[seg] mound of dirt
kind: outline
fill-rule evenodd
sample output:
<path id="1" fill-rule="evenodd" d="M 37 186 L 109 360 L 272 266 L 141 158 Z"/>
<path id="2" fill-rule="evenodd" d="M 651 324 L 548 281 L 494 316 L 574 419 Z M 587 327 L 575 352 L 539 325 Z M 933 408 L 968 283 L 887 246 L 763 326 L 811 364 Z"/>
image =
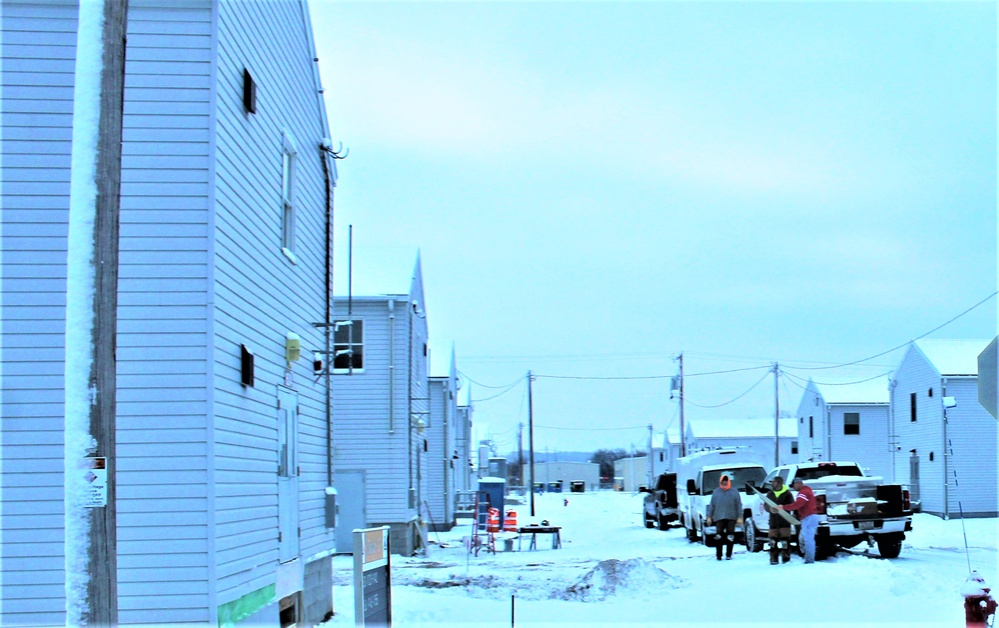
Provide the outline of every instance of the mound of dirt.
<path id="1" fill-rule="evenodd" d="M 626 560 L 610 559 L 602 561 L 585 575 L 576 583 L 567 588 L 562 599 L 590 602 L 602 601 L 611 596 L 627 596 L 642 597 L 655 594 L 661 594 L 664 590 L 680 588 L 684 584 L 682 579 L 671 575 L 653 564 L 641 559 L 630 559 Z"/>

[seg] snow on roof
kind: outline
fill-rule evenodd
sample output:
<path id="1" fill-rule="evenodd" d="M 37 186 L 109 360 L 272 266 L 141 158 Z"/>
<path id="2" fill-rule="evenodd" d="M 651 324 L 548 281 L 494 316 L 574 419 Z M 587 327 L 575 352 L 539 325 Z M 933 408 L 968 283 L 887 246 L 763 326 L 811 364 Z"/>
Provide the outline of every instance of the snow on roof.
<path id="1" fill-rule="evenodd" d="M 915 346 L 920 350 L 939 372 L 941 376 L 956 375 L 978 375 L 978 356 L 992 340 L 990 339 L 975 339 L 953 340 L 922 339 L 914 341 Z"/>
<path id="2" fill-rule="evenodd" d="M 848 404 L 875 403 L 888 404 L 888 378 L 885 376 L 858 383 L 857 377 L 849 378 L 821 377 L 819 381 L 811 380 L 827 404 Z"/>
<path id="3" fill-rule="evenodd" d="M 410 295 L 419 260 L 419 249 L 415 247 L 397 246 L 354 246 L 352 251 L 348 251 L 348 247 L 340 246 L 334 253 L 334 294 L 338 297 L 348 297 L 348 288 L 352 297 L 364 297 L 388 295 Z"/>
<path id="4" fill-rule="evenodd" d="M 692 430 L 698 439 L 717 438 L 744 438 L 773 437 L 774 429 L 774 418 L 723 419 L 714 418 L 698 420 Z M 779 419 L 779 435 L 783 437 L 797 437 L 797 419 L 793 417 Z"/>

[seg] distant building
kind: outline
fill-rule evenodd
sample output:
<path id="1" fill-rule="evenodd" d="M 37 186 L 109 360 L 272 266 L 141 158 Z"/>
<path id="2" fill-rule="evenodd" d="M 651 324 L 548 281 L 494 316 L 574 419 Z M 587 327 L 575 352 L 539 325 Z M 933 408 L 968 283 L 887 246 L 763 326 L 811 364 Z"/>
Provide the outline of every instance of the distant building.
<path id="1" fill-rule="evenodd" d="M 427 313 L 419 253 L 415 249 L 392 247 L 360 247 L 354 249 L 350 266 L 353 275 L 348 282 L 346 259 L 338 258 L 335 302 L 334 381 L 335 483 L 339 492 L 338 546 L 352 548 L 347 542 L 354 528 L 389 525 L 392 552 L 410 556 L 421 543 L 419 515 L 424 498 L 422 479 L 427 472 L 429 448 L 426 431 L 430 411 Z"/>
<path id="2" fill-rule="evenodd" d="M 909 484 L 912 497 L 920 502 L 923 511 L 948 518 L 961 515 L 972 517 L 995 517 L 999 512 L 999 492 L 996 488 L 997 455 L 999 440 L 997 421 L 978 401 L 978 357 L 989 344 L 990 340 L 919 340 L 911 342 L 890 384 L 890 426 L 895 448 L 893 462 L 896 481 Z M 948 409 L 951 400 L 956 404 Z"/>
<path id="3" fill-rule="evenodd" d="M 587 491 L 597 490 L 600 485 L 600 473 L 599 464 L 586 462 L 535 462 L 534 467 L 534 483 L 544 483 L 547 491 L 547 484 L 562 481 L 564 493 L 570 491 L 570 482 L 577 481 L 585 482 L 585 487 Z M 528 475 L 531 469 L 527 469 Z"/>
<path id="4" fill-rule="evenodd" d="M 675 421 L 668 426 L 664 433 L 662 452 L 666 471 L 672 471 L 675 469 L 675 460 L 684 454 L 680 434 L 679 421 Z M 695 441 L 690 421 L 685 421 L 686 443 L 686 453 L 692 453 L 691 444 Z"/>
<path id="5" fill-rule="evenodd" d="M 689 421 L 691 436 L 688 440 L 687 455 L 699 450 L 745 446 L 752 448 L 765 467 L 771 468 L 775 461 L 775 423 L 773 418 L 753 418 L 741 419 L 718 418 Z M 777 440 L 779 444 L 780 464 L 798 460 L 799 450 L 796 420 L 792 417 L 782 417 L 779 422 L 779 432 Z"/>
<path id="6" fill-rule="evenodd" d="M 836 460 L 855 461 L 874 475 L 879 475 L 890 481 L 893 476 L 888 417 L 888 378 L 880 377 L 869 381 L 857 382 L 847 379 L 824 378 L 819 382 L 809 379 L 798 407 L 798 424 L 799 460 Z"/>
<path id="7" fill-rule="evenodd" d="M 659 473 L 665 472 L 665 451 L 661 448 L 654 448 L 652 456 L 631 456 L 614 461 L 614 478 L 620 478 L 621 490 L 629 492 L 637 491 L 640 486 L 652 486 Z"/>
<path id="8" fill-rule="evenodd" d="M 426 470 L 423 493 L 424 522 L 432 532 L 450 530 L 455 524 L 455 496 L 458 489 L 458 477 L 463 471 L 460 458 L 457 453 L 457 439 L 461 429 L 459 423 L 462 419 L 458 411 L 458 384 L 453 347 L 447 359 L 447 375 L 432 375 L 429 384 L 429 413 L 426 429 L 426 438 L 428 446 Z"/>

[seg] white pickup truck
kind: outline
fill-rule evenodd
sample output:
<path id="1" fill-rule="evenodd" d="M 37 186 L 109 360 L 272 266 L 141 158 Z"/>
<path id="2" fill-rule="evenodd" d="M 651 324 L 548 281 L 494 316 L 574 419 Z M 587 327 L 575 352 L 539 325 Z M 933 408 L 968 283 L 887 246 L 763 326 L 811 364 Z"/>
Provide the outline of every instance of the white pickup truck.
<path id="1" fill-rule="evenodd" d="M 712 545 L 715 526 L 706 525 L 707 507 L 710 502 L 713 491 L 718 488 L 721 475 L 728 475 L 732 482 L 732 486 L 740 491 L 743 504 L 743 519 L 747 521 L 760 499 L 754 494 L 747 493 L 747 482 L 759 486 L 766 474 L 766 469 L 761 465 L 751 462 L 741 462 L 734 459 L 723 464 L 710 464 L 700 465 L 686 477 L 686 494 L 680 499 L 680 523 L 685 527 L 688 540 L 693 542 L 699 539 L 706 545 Z M 735 528 L 736 542 L 740 543 L 744 542 L 744 525 Z"/>
<path id="2" fill-rule="evenodd" d="M 886 484 L 881 476 L 866 476 L 859 465 L 853 462 L 805 462 L 776 467 L 756 487 L 766 492 L 773 477 L 780 476 L 788 487 L 795 478 L 801 478 L 815 493 L 818 508 L 819 524 L 816 536 L 817 559 L 834 554 L 837 547 L 851 548 L 865 541 L 870 545 L 877 544 L 880 555 L 885 558 L 895 558 L 899 555 L 906 532 L 911 531 L 911 509 L 909 491 L 899 484 Z M 761 551 L 766 538 L 769 524 L 769 514 L 760 500 L 752 504 L 752 519 L 746 521 L 746 544 L 749 551 Z"/>

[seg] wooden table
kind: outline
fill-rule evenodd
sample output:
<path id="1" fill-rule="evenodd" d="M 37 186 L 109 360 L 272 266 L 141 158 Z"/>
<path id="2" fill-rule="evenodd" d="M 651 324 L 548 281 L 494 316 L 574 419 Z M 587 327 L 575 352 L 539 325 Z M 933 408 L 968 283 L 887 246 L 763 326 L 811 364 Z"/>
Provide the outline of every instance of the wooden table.
<path id="1" fill-rule="evenodd" d="M 561 527 L 557 526 L 545 526 L 531 525 L 518 528 L 519 537 L 518 538 L 518 551 L 520 551 L 520 543 L 524 535 L 530 534 L 531 538 L 528 551 L 537 549 L 537 534 L 548 534 L 552 535 L 552 549 L 558 549 L 562 548 L 560 534 Z"/>

